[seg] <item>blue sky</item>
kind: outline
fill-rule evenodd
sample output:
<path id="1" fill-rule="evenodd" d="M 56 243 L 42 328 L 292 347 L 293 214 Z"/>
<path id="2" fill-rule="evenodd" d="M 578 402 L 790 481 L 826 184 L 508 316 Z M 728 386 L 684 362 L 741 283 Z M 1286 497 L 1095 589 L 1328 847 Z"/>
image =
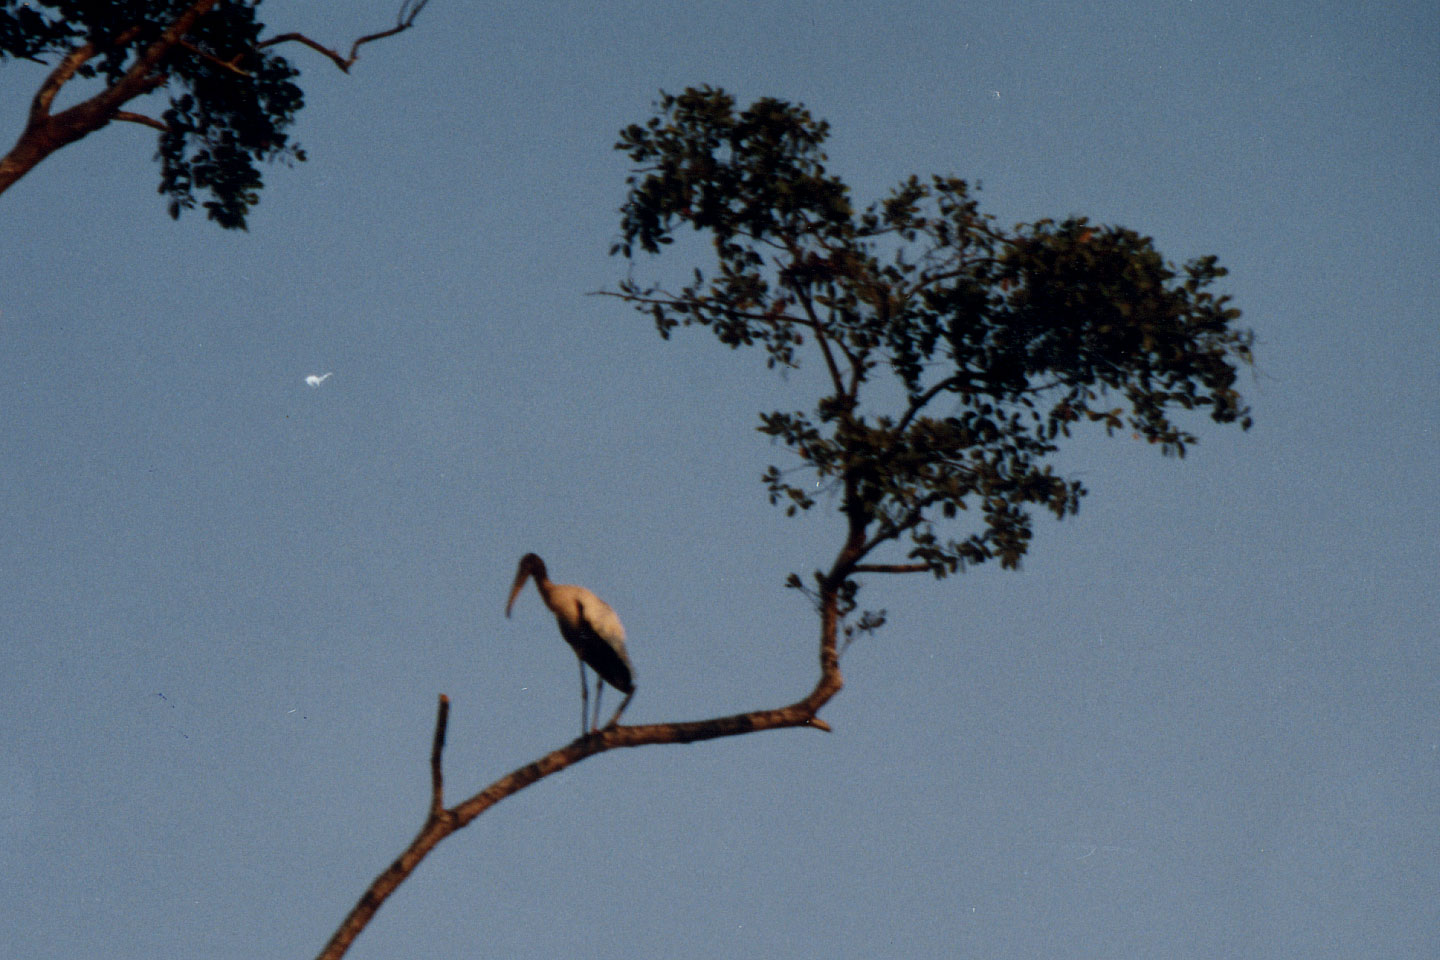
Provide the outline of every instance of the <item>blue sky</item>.
<path id="1" fill-rule="evenodd" d="M 313 956 L 369 881 L 408 843 L 424 814 L 435 695 L 453 698 L 446 778 L 452 803 L 574 735 L 574 661 L 533 592 L 505 620 L 504 596 L 520 554 L 539 551 L 556 579 L 591 586 L 624 618 L 640 683 L 629 720 L 692 719 L 793 701 L 813 684 L 816 624 L 805 602 L 780 584 L 832 557 L 839 525 L 824 512 L 793 521 L 767 506 L 759 473 L 783 454 L 754 431 L 758 411 L 809 404 L 809 369 L 782 380 L 695 330 L 663 343 L 644 318 L 590 292 L 615 284 L 626 267 L 608 256 L 626 175 L 615 132 L 647 116 L 657 91 L 704 83 L 800 101 L 833 124 L 832 166 L 866 202 L 911 172 L 969 177 L 1002 223 L 1079 213 L 1146 232 L 1175 261 L 1213 252 L 1233 271 L 1224 284 L 1258 335 L 1253 431 L 1208 429 L 1183 463 L 1123 438 L 1083 437 L 1060 458 L 1092 491 L 1076 519 L 1042 523 L 1022 573 L 983 569 L 944 582 L 876 577 L 862 596 L 892 621 L 845 655 L 846 688 L 824 713 L 835 733 L 788 732 L 602 755 L 517 795 L 445 843 L 378 915 L 350 956 L 645 957 L 1419 957 L 1440 952 L 1440 676 L 1436 474 L 1440 461 L 1440 234 L 1440 23 L 1431 4 L 1251 3 L 457 3 L 435 0 L 411 33 L 367 48 L 350 77 L 296 47 L 308 101 L 296 131 L 311 161 L 273 170 L 246 235 L 164 215 L 148 130 L 120 124 L 56 154 L 0 199 L 0 863 L 0 930 L 17 958 Z M 271 3 L 266 22 L 338 44 L 390 22 L 393 3 Z M 15 137 L 39 68 L 4 66 L 0 136 Z"/>

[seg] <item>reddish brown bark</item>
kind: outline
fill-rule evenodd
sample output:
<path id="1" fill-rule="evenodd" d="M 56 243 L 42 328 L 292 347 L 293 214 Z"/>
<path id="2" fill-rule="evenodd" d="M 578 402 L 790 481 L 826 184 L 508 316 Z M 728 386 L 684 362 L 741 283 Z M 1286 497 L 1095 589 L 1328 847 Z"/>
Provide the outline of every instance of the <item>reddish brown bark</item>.
<path id="1" fill-rule="evenodd" d="M 122 76 L 91 97 L 55 115 L 50 110 L 58 91 L 75 76 L 78 70 L 102 51 L 94 44 L 84 44 L 69 51 L 49 73 L 32 100 L 26 123 L 15 145 L 0 160 L 0 195 L 53 152 L 94 132 L 116 120 L 134 122 L 164 130 L 164 124 L 154 118 L 122 109 L 127 103 L 165 84 L 167 76 L 157 70 L 168 52 L 178 45 L 225 68 L 239 70 L 234 64 L 216 60 L 184 41 L 196 22 L 213 8 L 218 0 L 198 0 L 178 15 L 156 40 L 140 52 Z M 289 33 L 257 44 L 257 48 L 298 40 L 328 56 L 346 73 L 356 60 L 360 46 L 408 30 L 428 0 L 404 0 L 395 27 L 356 39 L 347 59 L 299 33 Z M 134 39 L 140 28 L 133 28 L 118 35 L 112 43 L 120 48 Z"/>
<path id="2" fill-rule="evenodd" d="M 42 84 L 33 99 L 25 127 L 15 145 L 0 161 L 0 194 L 55 151 L 88 135 L 118 118 L 124 104 L 164 84 L 164 75 L 154 72 L 165 54 L 190 31 L 196 21 L 213 7 L 218 0 L 198 0 L 174 20 L 158 39 L 143 50 L 122 76 L 95 95 L 57 114 L 51 114 L 50 109 L 59 90 L 74 77 L 77 71 L 101 50 L 93 44 L 86 44 L 76 48 L 61 59 Z M 137 30 L 133 28 L 117 36 L 115 44 L 122 45 L 132 40 Z"/>
<path id="3" fill-rule="evenodd" d="M 757 710 L 708 720 L 612 727 L 577 739 L 504 776 L 453 808 L 444 807 L 441 759 L 449 708 L 448 698 L 441 694 L 431 758 L 432 800 L 429 813 L 413 841 L 369 886 L 318 956 L 318 960 L 340 960 L 389 896 L 402 884 L 436 845 L 506 798 L 551 775 L 592 756 L 612 749 L 660 744 L 689 743 L 787 727 L 809 727 L 827 732 L 831 728 L 816 714 L 843 686 L 836 643 L 838 616 L 837 593 L 852 545 L 848 544 L 821 591 L 820 677 L 812 691 L 803 699 L 785 707 Z"/>

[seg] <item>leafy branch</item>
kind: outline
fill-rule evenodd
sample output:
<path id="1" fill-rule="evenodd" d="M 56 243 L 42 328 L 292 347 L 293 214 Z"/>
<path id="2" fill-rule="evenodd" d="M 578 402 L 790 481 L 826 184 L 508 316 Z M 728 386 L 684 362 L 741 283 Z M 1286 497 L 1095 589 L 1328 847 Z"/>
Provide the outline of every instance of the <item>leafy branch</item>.
<path id="1" fill-rule="evenodd" d="M 1 194 L 52 153 L 116 121 L 139 124 L 159 131 L 157 158 L 162 165 L 159 192 L 169 197 L 168 211 L 173 218 L 197 205 L 197 192 L 211 196 L 203 204 L 209 218 L 226 228 L 243 229 L 262 185 L 258 162 L 303 162 L 305 153 L 286 133 L 303 105 L 303 93 L 295 81 L 300 71 L 268 48 L 297 41 L 329 57 L 343 71 L 348 72 L 363 45 L 409 30 L 429 0 L 404 0 L 394 27 L 357 38 L 346 57 L 298 32 L 260 39 L 265 26 L 257 20 L 259 1 L 191 0 L 123 0 L 102 4 L 9 1 L 0 6 L 0 60 L 25 60 L 52 66 L 32 99 L 24 127 L 14 146 L 0 160 Z M 100 90 L 59 112 L 52 110 L 57 95 L 77 78 L 100 81 Z M 159 117 L 127 108 L 129 104 L 163 88 L 169 93 L 169 106 Z"/>

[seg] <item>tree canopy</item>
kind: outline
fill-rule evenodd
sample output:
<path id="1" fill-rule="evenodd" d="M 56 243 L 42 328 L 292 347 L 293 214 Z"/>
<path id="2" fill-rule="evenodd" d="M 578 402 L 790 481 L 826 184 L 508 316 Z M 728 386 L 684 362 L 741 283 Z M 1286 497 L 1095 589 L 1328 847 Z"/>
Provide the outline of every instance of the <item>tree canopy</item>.
<path id="1" fill-rule="evenodd" d="M 879 201 L 857 210 L 846 184 L 826 168 L 828 125 L 797 104 L 766 97 L 741 110 L 726 91 L 702 86 L 662 97 L 649 121 L 626 128 L 616 146 L 633 162 L 615 253 L 631 258 L 663 252 L 685 226 L 711 240 L 714 262 L 677 291 L 627 278 L 614 292 L 650 316 L 664 338 L 682 326 L 703 326 L 729 347 L 760 346 L 772 368 L 797 367 L 803 359 L 824 363 L 829 385 L 811 410 L 763 412 L 759 429 L 795 453 L 811 481 L 792 482 L 793 471 L 771 466 L 764 476 L 771 500 L 793 514 L 814 508 L 816 483 L 837 493 L 850 535 L 833 568 L 816 579 L 852 610 L 856 573 L 928 572 L 938 577 L 993 559 L 1014 569 L 1028 550 L 1037 507 L 1062 518 L 1076 511 L 1086 491 L 1079 481 L 1059 475 L 1048 460 L 1078 423 L 1141 436 L 1167 454 L 1183 455 L 1196 438 L 1178 411 L 1204 411 L 1216 423 L 1252 423 L 1236 387 L 1238 366 L 1251 361 L 1252 333 L 1235 326 L 1241 314 L 1211 288 L 1227 272 L 1209 255 L 1176 266 L 1162 257 L 1150 238 L 1125 227 L 1095 224 L 1080 216 L 1005 227 L 980 211 L 968 182 L 950 176 L 910 177 Z M 865 562 L 892 541 L 905 544 L 905 556 Z M 898 385 L 866 391 L 884 377 Z"/>
<path id="2" fill-rule="evenodd" d="M 156 156 L 161 168 L 159 192 L 168 197 L 171 217 L 201 204 L 208 218 L 225 228 L 244 229 L 248 211 L 258 202 L 262 181 L 258 163 L 303 161 L 306 155 L 287 132 L 304 102 L 297 69 L 274 49 L 282 43 L 301 43 L 328 57 L 343 71 L 354 65 L 360 45 L 409 29 L 428 0 L 404 0 L 393 27 L 355 40 L 347 58 L 296 32 L 263 37 L 266 27 L 258 18 L 261 0 L 111 0 L 102 4 L 70 0 L 6 1 L 0 4 L 0 60 L 27 60 L 53 67 L 33 97 L 25 127 L 13 148 L 0 161 L 0 193 L 53 152 L 117 120 L 142 124 L 160 131 Z M 58 93 L 76 79 L 98 81 L 99 91 L 62 111 L 51 111 Z M 157 117 L 125 109 L 132 101 L 163 90 L 169 105 Z"/>

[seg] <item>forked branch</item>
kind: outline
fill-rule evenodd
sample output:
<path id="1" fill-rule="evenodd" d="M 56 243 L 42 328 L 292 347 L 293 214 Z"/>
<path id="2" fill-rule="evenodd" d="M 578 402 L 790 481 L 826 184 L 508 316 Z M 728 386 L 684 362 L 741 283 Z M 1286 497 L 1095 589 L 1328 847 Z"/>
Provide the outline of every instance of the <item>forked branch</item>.
<path id="1" fill-rule="evenodd" d="M 276 45 L 286 42 L 298 42 L 330 58 L 342 72 L 348 73 L 350 68 L 358 59 L 358 51 L 362 45 L 395 35 L 411 28 L 416 18 L 430 0 L 405 0 L 400 9 L 395 27 L 363 36 L 355 40 L 350 49 L 348 56 L 344 56 L 301 33 L 289 32 L 267 39 L 256 44 L 257 49 Z"/>
<path id="2" fill-rule="evenodd" d="M 442 757 L 448 722 L 449 698 L 440 694 L 430 760 L 432 785 L 430 807 L 419 832 L 402 854 L 371 883 L 318 956 L 318 960 L 340 960 L 389 896 L 407 879 L 435 846 L 507 797 L 584 759 L 613 749 L 651 745 L 689 743 L 781 728 L 808 727 L 827 732 L 832 728 L 816 714 L 843 686 L 836 653 L 836 596 L 832 590 L 822 597 L 821 676 L 814 689 L 804 699 L 778 709 L 765 709 L 698 721 L 610 727 L 581 737 L 500 778 L 470 798 L 451 808 L 444 807 Z"/>

